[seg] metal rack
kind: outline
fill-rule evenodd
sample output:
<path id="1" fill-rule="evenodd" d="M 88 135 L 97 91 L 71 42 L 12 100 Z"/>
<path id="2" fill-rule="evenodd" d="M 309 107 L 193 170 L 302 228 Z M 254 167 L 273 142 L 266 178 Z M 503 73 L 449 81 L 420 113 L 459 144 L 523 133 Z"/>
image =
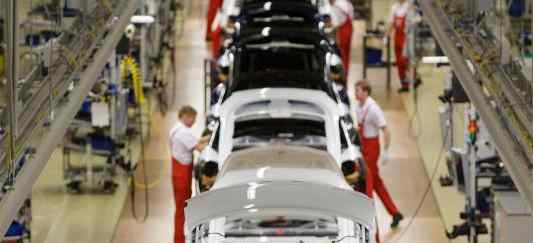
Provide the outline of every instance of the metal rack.
<path id="1" fill-rule="evenodd" d="M 18 12 L 20 1 L 8 0 L 5 4 L 5 22 L 7 37 L 7 52 L 6 64 L 9 102 L 1 116 L 3 123 L 8 125 L 0 143 L 5 158 L 2 162 L 2 172 L 7 172 L 7 177 L 1 182 L 3 189 L 0 198 L 0 232 L 4 233 L 31 191 L 32 187 L 49 158 L 60 142 L 70 122 L 77 112 L 83 100 L 93 85 L 119 40 L 126 26 L 137 7 L 137 1 L 116 0 L 112 1 L 104 0 L 95 1 L 75 18 L 67 31 L 63 31 L 56 41 L 49 42 L 50 58 L 47 65 L 40 65 L 23 79 L 19 78 L 18 70 L 20 63 Z M 29 147 L 33 152 L 27 162 L 17 169 L 16 158 L 21 156 Z"/>
<path id="2" fill-rule="evenodd" d="M 432 0 L 420 1 L 425 18 L 432 28 L 433 33 L 449 60 L 458 78 L 488 129 L 490 136 L 494 138 L 494 143 L 505 165 L 521 194 L 531 209 L 533 209 L 533 142 L 532 112 L 533 108 L 531 103 L 532 88 L 531 90 L 532 80 L 527 78 L 513 65 L 503 65 L 498 59 L 500 45 L 493 36 L 478 25 L 472 20 L 455 18 L 462 16 L 472 16 L 463 12 L 456 1 L 447 2 L 445 6 L 439 5 L 439 1 Z"/>

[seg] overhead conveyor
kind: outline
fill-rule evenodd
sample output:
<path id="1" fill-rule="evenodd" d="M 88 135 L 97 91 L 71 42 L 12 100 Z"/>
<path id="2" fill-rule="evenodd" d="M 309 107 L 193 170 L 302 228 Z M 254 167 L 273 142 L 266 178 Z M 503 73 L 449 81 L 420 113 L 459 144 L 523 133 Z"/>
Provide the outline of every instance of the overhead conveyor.
<path id="1" fill-rule="evenodd" d="M 533 77 L 527 77 L 522 66 L 520 66 L 513 62 L 506 62 L 502 56 L 501 42 L 502 38 L 495 35 L 479 23 L 483 16 L 482 11 L 473 13 L 467 11 L 473 6 L 463 9 L 457 8 L 458 1 L 422 0 L 420 4 L 426 21 L 431 27 L 434 36 L 449 60 L 455 73 L 479 115 L 485 124 L 496 148 L 520 193 L 527 203 L 528 207 L 533 210 L 533 86 Z M 481 1 L 462 1 L 466 2 L 483 2 Z"/>
<path id="2" fill-rule="evenodd" d="M 102 0 L 91 2 L 87 12 L 81 12 L 73 21 L 68 31 L 62 32 L 56 41 L 49 43 L 50 51 L 55 51 L 46 65 L 41 65 L 30 74 L 22 79 L 19 75 L 18 70 L 20 51 L 18 29 L 19 25 L 17 14 L 22 1 L 10 0 L 5 2 L 5 18 L 7 29 L 7 86 L 10 100 L 1 114 L 3 125 L 9 124 L 0 138 L 2 146 L 0 152 L 3 159 L 0 169 L 3 189 L 0 195 L 0 232 L 4 233 L 31 192 L 33 186 L 50 157 L 61 141 L 70 123 L 78 111 L 84 99 L 91 89 L 123 34 L 124 30 L 138 6 L 138 1 L 116 0 Z M 28 153 L 28 147 L 31 155 L 24 164 L 17 163 L 18 158 Z"/>

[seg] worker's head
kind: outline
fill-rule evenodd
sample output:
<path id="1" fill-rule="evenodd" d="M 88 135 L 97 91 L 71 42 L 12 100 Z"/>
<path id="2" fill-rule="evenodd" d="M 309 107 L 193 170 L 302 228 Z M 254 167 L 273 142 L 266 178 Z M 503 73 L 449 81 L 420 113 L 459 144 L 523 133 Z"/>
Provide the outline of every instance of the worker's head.
<path id="1" fill-rule="evenodd" d="M 201 175 L 200 182 L 204 188 L 211 188 L 215 181 L 219 171 L 218 165 L 216 162 L 208 161 L 202 167 L 200 172 Z"/>
<path id="2" fill-rule="evenodd" d="M 229 54 L 227 53 L 223 53 L 225 54 L 221 55 L 217 62 L 217 72 L 219 81 L 224 83 L 225 82 L 229 79 L 230 59 Z"/>
<path id="3" fill-rule="evenodd" d="M 358 102 L 363 102 L 370 96 L 372 92 L 372 88 L 369 83 L 365 80 L 359 80 L 355 85 L 355 96 Z"/>
<path id="4" fill-rule="evenodd" d="M 359 181 L 359 177 L 360 175 L 358 165 L 353 161 L 346 161 L 342 163 L 341 168 L 344 176 L 347 182 L 351 185 L 355 184 Z"/>
<path id="5" fill-rule="evenodd" d="M 338 55 L 334 54 L 332 54 L 331 56 L 330 54 L 329 69 L 329 79 L 335 82 L 345 84 L 345 72 L 342 60 Z"/>
<path id="6" fill-rule="evenodd" d="M 217 71 L 218 71 L 218 79 L 221 83 L 225 83 L 229 78 L 229 67 L 219 67 Z"/>
<path id="7" fill-rule="evenodd" d="M 189 105 L 184 105 L 186 106 L 181 107 L 178 113 L 178 118 L 184 125 L 188 127 L 192 127 L 194 124 L 196 120 L 197 112 L 193 107 Z"/>

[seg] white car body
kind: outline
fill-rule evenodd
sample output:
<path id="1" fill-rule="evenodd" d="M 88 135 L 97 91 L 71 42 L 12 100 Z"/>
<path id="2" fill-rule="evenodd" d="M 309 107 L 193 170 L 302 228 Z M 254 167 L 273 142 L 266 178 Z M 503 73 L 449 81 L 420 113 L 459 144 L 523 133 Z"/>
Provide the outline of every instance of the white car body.
<path id="1" fill-rule="evenodd" d="M 283 145 L 251 148 L 235 152 L 229 157 L 220 173 L 216 182 L 211 190 L 190 199 L 185 210 L 186 218 L 186 243 L 273 242 L 309 242 L 373 243 L 375 232 L 375 209 L 373 200 L 360 193 L 354 191 L 345 181 L 335 160 L 325 151 L 309 148 Z"/>
<path id="2" fill-rule="evenodd" d="M 220 26 L 223 30 L 226 27 L 230 16 L 238 16 L 241 11 L 241 0 L 224 0 L 222 7 L 219 10 L 211 27 L 212 30 L 216 30 Z M 323 15 L 330 15 L 332 11 L 331 10 L 331 6 L 329 0 L 314 0 L 314 4 L 318 7 L 318 12 Z M 269 2 L 265 0 L 265 4 Z"/>
<path id="3" fill-rule="evenodd" d="M 339 166 L 344 162 L 350 160 L 357 161 L 362 157 L 359 148 L 350 142 L 347 132 L 350 125 L 340 119 L 346 112 L 343 105 L 337 103 L 323 91 L 315 90 L 288 88 L 265 88 L 240 91 L 233 93 L 220 107 L 213 115 L 218 118 L 210 144 L 200 155 L 200 161 L 213 161 L 219 163 L 219 168 L 235 148 L 237 140 L 234 138 L 236 122 L 254 121 L 255 120 L 282 119 L 292 119 L 305 120 L 311 122 L 324 122 L 325 141 L 317 141 L 325 146 L 327 151 L 337 162 Z M 264 144 L 256 144 L 259 146 Z"/>

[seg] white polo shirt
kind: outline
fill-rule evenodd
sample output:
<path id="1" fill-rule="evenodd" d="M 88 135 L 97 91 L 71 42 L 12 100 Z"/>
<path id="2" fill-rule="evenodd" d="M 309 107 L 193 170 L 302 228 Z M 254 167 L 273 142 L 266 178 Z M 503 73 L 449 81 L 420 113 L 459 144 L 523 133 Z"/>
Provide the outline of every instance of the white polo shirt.
<path id="1" fill-rule="evenodd" d="M 354 15 L 354 9 L 351 3 L 346 0 L 336 0 L 335 4 L 331 7 L 331 17 L 333 26 L 338 27 L 344 24 L 349 17 L 350 20 L 354 18 L 353 13 Z"/>
<path id="2" fill-rule="evenodd" d="M 374 138 L 379 136 L 379 130 L 387 125 L 384 113 L 382 110 L 372 97 L 368 97 L 363 105 L 359 104 L 355 107 L 358 123 L 360 124 L 364 121 L 364 131 L 365 138 Z"/>
<path id="3" fill-rule="evenodd" d="M 395 17 L 406 17 L 411 7 L 410 0 L 408 0 L 403 3 L 401 3 L 401 4 L 397 2 L 392 5 L 388 21 L 390 25 L 394 20 Z"/>
<path id="4" fill-rule="evenodd" d="M 191 164 L 193 159 L 193 152 L 194 148 L 198 143 L 198 138 L 193 134 L 192 129 L 187 127 L 181 122 L 177 122 L 175 126 L 170 130 L 169 138 L 170 144 L 171 154 L 174 159 L 186 165 Z"/>

